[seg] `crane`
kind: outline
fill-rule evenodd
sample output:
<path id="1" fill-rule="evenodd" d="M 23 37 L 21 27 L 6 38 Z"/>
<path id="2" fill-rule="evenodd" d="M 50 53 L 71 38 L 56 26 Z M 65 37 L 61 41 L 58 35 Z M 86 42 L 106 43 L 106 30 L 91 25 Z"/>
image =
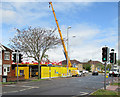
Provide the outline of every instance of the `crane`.
<path id="1" fill-rule="evenodd" d="M 68 67 L 71 67 L 72 66 L 70 60 L 69 56 L 68 58 L 68 53 L 66 49 L 64 41 L 62 35 L 58 22 L 58 20 L 57 20 L 55 12 L 53 7 L 52 2 L 49 2 L 49 6 L 50 8 L 50 4 L 54 15 L 55 21 L 57 25 L 59 34 L 61 39 L 64 50 L 66 58 L 68 62 Z"/>

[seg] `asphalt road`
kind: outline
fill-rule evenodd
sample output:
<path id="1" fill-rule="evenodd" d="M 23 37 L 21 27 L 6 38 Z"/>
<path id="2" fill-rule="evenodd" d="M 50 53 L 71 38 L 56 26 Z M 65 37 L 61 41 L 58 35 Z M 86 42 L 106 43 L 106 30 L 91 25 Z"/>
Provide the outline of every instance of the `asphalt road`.
<path id="1" fill-rule="evenodd" d="M 73 96 L 88 95 L 93 92 L 96 91 L 96 90 L 104 87 L 104 76 L 100 75 L 96 76 L 88 75 L 89 76 L 81 77 L 64 78 L 59 78 L 48 80 L 43 80 L 35 82 L 21 82 L 16 84 L 8 85 L 4 85 L 2 88 L 2 92 L 3 94 L 1 95 L 69 95 Z M 107 78 L 107 84 L 111 79 L 112 78 Z"/>

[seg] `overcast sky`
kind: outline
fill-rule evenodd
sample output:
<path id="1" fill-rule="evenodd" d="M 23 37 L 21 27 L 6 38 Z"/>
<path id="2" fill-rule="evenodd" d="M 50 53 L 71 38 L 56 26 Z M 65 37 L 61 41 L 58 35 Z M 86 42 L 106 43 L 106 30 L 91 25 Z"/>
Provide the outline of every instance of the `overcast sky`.
<path id="1" fill-rule="evenodd" d="M 71 29 L 68 30 L 69 32 L 69 49 L 70 59 L 76 59 L 82 62 L 82 61 L 86 61 L 90 59 L 95 60 L 101 61 L 101 48 L 106 45 L 107 46 L 115 49 L 115 52 L 118 52 L 118 3 L 116 2 L 53 2 L 53 6 L 55 10 L 58 21 L 64 38 L 67 38 L 67 31 L 68 26 L 71 26 Z M 2 6 L 0 7 L 0 11 L 2 11 L 2 13 L 0 13 L 0 16 L 2 16 L 2 21 L 0 21 L 2 25 L 2 44 L 6 46 L 8 46 L 9 40 L 9 38 L 12 38 L 15 34 L 15 32 L 14 28 L 17 28 L 21 29 L 26 28 L 29 26 L 35 27 L 52 28 L 56 28 L 56 24 L 54 18 L 51 8 L 49 8 L 49 6 L 48 2 L 2 2 Z M 52 61 L 57 61 L 57 62 L 65 59 L 63 52 L 63 48 L 62 46 L 58 47 L 59 48 L 48 50 L 50 51 L 46 53 L 49 55 L 49 59 Z M 58 31 L 55 33 L 59 35 Z"/>

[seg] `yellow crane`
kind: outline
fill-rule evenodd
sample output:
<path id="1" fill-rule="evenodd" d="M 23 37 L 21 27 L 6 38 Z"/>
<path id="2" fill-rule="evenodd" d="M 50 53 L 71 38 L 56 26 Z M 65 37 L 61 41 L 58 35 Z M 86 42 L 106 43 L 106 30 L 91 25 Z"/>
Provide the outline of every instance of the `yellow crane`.
<path id="1" fill-rule="evenodd" d="M 58 21 L 56 17 L 55 12 L 53 7 L 52 2 L 49 2 L 49 5 L 51 5 L 52 10 L 54 15 L 55 21 L 57 25 L 59 34 L 61 38 L 62 43 L 66 57 L 66 58 L 68 62 L 68 67 L 71 67 L 72 66 L 70 60 L 68 56 L 68 52 L 67 52 L 63 38 L 61 32 L 58 22 Z M 49 7 L 50 7 L 51 6 L 49 6 Z"/>

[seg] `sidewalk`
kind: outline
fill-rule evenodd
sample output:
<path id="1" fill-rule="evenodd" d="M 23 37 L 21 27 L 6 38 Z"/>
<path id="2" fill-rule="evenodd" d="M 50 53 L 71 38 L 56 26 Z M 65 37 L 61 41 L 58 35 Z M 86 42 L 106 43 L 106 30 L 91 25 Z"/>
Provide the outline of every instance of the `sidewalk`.
<path id="1" fill-rule="evenodd" d="M 111 85 L 107 86 L 106 90 L 117 91 L 118 87 L 117 85 Z"/>

